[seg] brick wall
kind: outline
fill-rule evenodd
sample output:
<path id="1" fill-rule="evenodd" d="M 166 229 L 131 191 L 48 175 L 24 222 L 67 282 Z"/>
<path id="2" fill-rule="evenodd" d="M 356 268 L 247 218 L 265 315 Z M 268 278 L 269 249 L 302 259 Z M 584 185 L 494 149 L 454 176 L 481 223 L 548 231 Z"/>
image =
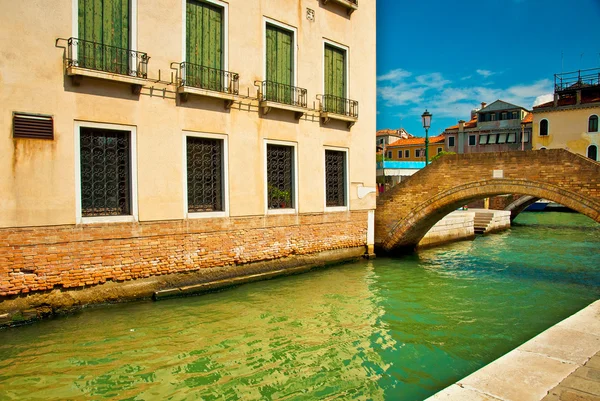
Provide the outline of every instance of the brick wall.
<path id="1" fill-rule="evenodd" d="M 100 284 L 109 281 L 123 281 L 168 274 L 195 271 L 202 269 L 278 259 L 293 255 L 306 255 L 328 250 L 365 246 L 367 234 L 367 211 L 338 213 L 244 217 L 137 223 L 117 223 L 71 226 L 0 229 L 0 297 L 22 294 L 58 288 L 78 288 Z"/>
<path id="2" fill-rule="evenodd" d="M 517 194 L 549 199 L 588 216 L 600 223 L 600 163 L 562 149 L 550 149 L 542 151 L 530 151 L 447 155 L 437 160 L 379 197 L 377 201 L 377 211 L 375 217 L 375 242 L 379 249 L 390 251 L 406 247 L 414 247 L 433 225 L 447 214 L 461 206 L 482 198 L 506 194 Z"/>

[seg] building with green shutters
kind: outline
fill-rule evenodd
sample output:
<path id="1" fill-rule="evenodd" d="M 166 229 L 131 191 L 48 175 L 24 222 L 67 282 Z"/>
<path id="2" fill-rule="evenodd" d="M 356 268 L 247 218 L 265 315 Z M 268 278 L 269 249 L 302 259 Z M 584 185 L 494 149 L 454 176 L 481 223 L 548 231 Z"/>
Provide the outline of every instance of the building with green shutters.
<path id="1" fill-rule="evenodd" d="M 0 238 L 0 312 L 32 293 L 101 294 L 110 281 L 131 297 L 149 296 L 158 291 L 226 278 L 285 272 L 310 260 L 323 263 L 372 253 L 375 200 L 375 155 L 373 151 L 376 114 L 375 3 L 353 0 L 32 0 L 25 2 L 5 2 L 0 21 L 4 33 L 0 38 L 0 103 L 2 107 L 0 146 Z"/>

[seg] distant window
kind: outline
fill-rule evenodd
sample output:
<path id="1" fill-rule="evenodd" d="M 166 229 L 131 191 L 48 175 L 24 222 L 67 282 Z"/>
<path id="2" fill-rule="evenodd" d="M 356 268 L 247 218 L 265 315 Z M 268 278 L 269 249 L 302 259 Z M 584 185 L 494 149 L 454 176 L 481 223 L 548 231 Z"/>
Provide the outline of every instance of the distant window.
<path id="1" fill-rule="evenodd" d="M 499 136 L 498 137 L 497 142 L 498 144 L 502 144 L 506 143 L 507 133 L 501 133 L 497 135 Z"/>
<path id="2" fill-rule="evenodd" d="M 443 150 L 443 148 L 439 147 L 438 146 L 437 151 L 438 154 L 442 152 Z"/>
<path id="3" fill-rule="evenodd" d="M 449 136 L 448 139 L 448 146 L 450 147 L 454 147 L 455 145 L 455 137 L 453 136 Z"/>
<path id="4" fill-rule="evenodd" d="M 501 118 L 499 119 L 503 120 L 507 120 L 508 118 L 508 113 L 506 112 L 502 112 L 501 114 Z"/>
<path id="5" fill-rule="evenodd" d="M 525 131 L 523 134 L 523 141 L 524 143 L 528 143 L 529 141 L 530 135 L 530 131 Z"/>
<path id="6" fill-rule="evenodd" d="M 469 135 L 468 139 L 469 141 L 469 146 L 475 146 L 476 144 L 476 135 Z"/>
<path id="7" fill-rule="evenodd" d="M 480 135 L 479 138 L 479 143 L 480 145 L 484 145 L 488 143 L 487 142 L 488 136 L 486 135 Z"/>
<path id="8" fill-rule="evenodd" d="M 598 132 L 598 116 L 596 115 L 594 115 L 590 117 L 588 123 L 588 132 Z"/>
<path id="9" fill-rule="evenodd" d="M 392 151 L 388 151 L 387 154 L 388 159 L 392 159 L 393 158 L 393 154 Z"/>
<path id="10" fill-rule="evenodd" d="M 400 150 L 398 152 L 398 158 L 402 158 L 403 156 L 403 152 L 404 151 Z"/>
<path id="11" fill-rule="evenodd" d="M 511 114 L 511 119 L 518 119 L 518 112 L 514 111 Z"/>
<path id="12" fill-rule="evenodd" d="M 507 139 L 506 143 L 516 143 L 516 133 L 509 133 Z"/>
<path id="13" fill-rule="evenodd" d="M 540 136 L 547 136 L 548 134 L 548 120 L 544 119 L 540 121 Z"/>
<path id="14" fill-rule="evenodd" d="M 496 144 L 497 140 L 497 134 L 490 134 L 488 138 L 488 144 Z"/>
<path id="15" fill-rule="evenodd" d="M 490 117 L 490 121 L 495 121 L 496 119 L 496 114 L 494 113 L 492 113 L 488 116 Z"/>
<path id="16" fill-rule="evenodd" d="M 596 145 L 590 145 L 588 148 L 587 153 L 587 157 L 593 160 L 598 161 L 598 150 Z"/>
<path id="17" fill-rule="evenodd" d="M 417 158 L 421 157 L 421 151 L 422 150 L 418 149 L 416 150 L 415 151 L 415 157 Z"/>
<path id="18" fill-rule="evenodd" d="M 410 156 L 410 150 L 405 150 L 405 158 L 409 158 Z"/>

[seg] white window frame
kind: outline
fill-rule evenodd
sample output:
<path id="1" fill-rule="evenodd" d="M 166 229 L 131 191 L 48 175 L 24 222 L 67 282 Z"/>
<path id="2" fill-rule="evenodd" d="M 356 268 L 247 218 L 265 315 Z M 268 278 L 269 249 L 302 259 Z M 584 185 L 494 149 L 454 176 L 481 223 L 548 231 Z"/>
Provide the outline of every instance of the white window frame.
<path id="1" fill-rule="evenodd" d="M 286 24 L 265 16 L 263 16 L 263 36 L 262 34 L 263 46 L 262 54 L 263 62 L 263 80 L 266 80 L 266 73 L 267 65 L 266 54 L 267 48 L 266 33 L 268 24 L 273 25 L 278 27 L 293 32 L 293 42 L 294 59 L 293 66 L 294 64 L 293 77 L 293 86 L 297 87 L 298 69 L 298 41 L 297 39 L 298 35 L 297 28 L 290 25 Z"/>
<path id="2" fill-rule="evenodd" d="M 134 222 L 138 221 L 138 202 L 137 155 L 137 144 L 136 140 L 137 134 L 137 126 L 106 123 L 98 123 L 82 121 L 75 121 L 74 126 L 75 185 L 76 209 L 76 224 L 107 223 Z M 122 131 L 130 131 L 130 167 L 131 189 L 131 214 L 120 216 L 108 216 L 86 217 L 82 217 L 81 188 L 81 169 L 80 132 L 81 128 L 93 128 Z"/>
<path id="3" fill-rule="evenodd" d="M 350 188 L 349 165 L 349 155 L 348 148 L 333 147 L 329 146 L 325 146 L 323 150 L 323 165 L 324 169 L 323 172 L 324 182 L 323 180 L 324 196 L 323 200 L 324 202 L 324 210 L 327 212 L 341 212 L 349 210 L 350 198 Z M 345 153 L 345 194 L 346 206 L 327 207 L 326 188 L 326 167 L 325 152 L 326 150 L 337 151 Z"/>
<path id="4" fill-rule="evenodd" d="M 598 114 L 594 113 L 589 115 L 586 123 L 587 127 L 586 128 L 586 132 L 592 134 L 596 134 L 600 132 L 600 117 Z M 596 131 L 589 131 L 589 122 L 591 117 L 592 117 L 595 116 L 598 118 L 598 130 Z"/>
<path id="5" fill-rule="evenodd" d="M 130 25 L 129 50 L 133 51 L 137 51 L 137 4 L 138 0 L 130 0 L 130 19 L 129 23 Z M 78 26 L 79 18 L 79 0 L 72 0 L 72 36 L 75 38 L 79 38 Z M 132 56 L 132 66 L 136 67 L 131 69 L 134 76 L 137 71 L 137 64 L 134 56 Z M 73 47 L 73 54 L 72 56 L 76 62 L 78 53 L 77 48 L 77 43 Z"/>
<path id="6" fill-rule="evenodd" d="M 538 127 L 538 136 L 541 137 L 546 137 L 550 136 L 550 124 L 548 119 L 546 118 L 544 118 L 540 120 Z M 541 130 L 541 125 L 542 121 L 546 121 L 547 123 L 547 133 L 544 135 L 542 135 Z"/>
<path id="7" fill-rule="evenodd" d="M 229 18 L 228 7 L 228 3 L 218 0 L 198 0 L 201 2 L 210 3 L 216 6 L 223 8 L 223 70 L 228 71 L 228 24 Z M 186 55 L 187 57 L 187 44 L 186 40 L 187 26 L 186 22 L 187 10 L 187 0 L 182 0 L 182 56 L 181 60 L 184 62 L 187 62 Z"/>
<path id="8" fill-rule="evenodd" d="M 345 91 L 344 98 L 349 99 L 350 82 L 349 75 L 349 47 L 339 43 L 323 38 L 322 51 L 322 67 L 321 76 L 322 94 L 325 94 L 325 46 L 328 45 L 332 47 L 335 47 L 345 52 Z"/>
<path id="9" fill-rule="evenodd" d="M 228 178 L 229 174 L 228 149 L 228 136 L 224 134 L 217 134 L 184 130 L 182 132 L 183 180 L 183 208 L 185 219 L 216 218 L 229 217 L 229 185 Z M 187 137 L 193 137 L 222 140 L 223 142 L 222 177 L 223 189 L 223 211 L 205 212 L 188 212 L 188 197 L 187 174 Z"/>
<path id="10" fill-rule="evenodd" d="M 292 214 L 298 214 L 299 207 L 298 202 L 299 197 L 298 190 L 299 186 L 298 179 L 298 146 L 297 142 L 292 142 L 286 141 L 265 139 L 263 147 L 263 157 L 262 157 L 264 164 L 263 172 L 264 192 L 265 215 Z M 269 209 L 268 202 L 268 183 L 267 160 L 267 147 L 269 144 L 274 145 L 288 146 L 293 147 L 293 162 L 292 164 L 294 169 L 293 174 L 294 202 L 294 208 L 280 209 Z"/>

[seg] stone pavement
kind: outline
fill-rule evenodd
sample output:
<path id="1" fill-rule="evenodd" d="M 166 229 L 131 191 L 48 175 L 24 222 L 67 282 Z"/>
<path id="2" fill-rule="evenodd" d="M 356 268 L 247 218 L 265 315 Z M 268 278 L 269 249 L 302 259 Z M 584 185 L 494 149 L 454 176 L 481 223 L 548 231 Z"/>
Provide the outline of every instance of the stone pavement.
<path id="1" fill-rule="evenodd" d="M 551 390 L 547 396 L 542 399 L 542 401 L 600 401 L 600 353 L 596 353 L 587 363 L 577 369 L 572 373 L 557 386 Z"/>
<path id="2" fill-rule="evenodd" d="M 541 401 L 600 401 L 600 301 L 597 301 L 582 310 L 552 327 L 500 358 L 429 398 L 428 401 Z"/>

